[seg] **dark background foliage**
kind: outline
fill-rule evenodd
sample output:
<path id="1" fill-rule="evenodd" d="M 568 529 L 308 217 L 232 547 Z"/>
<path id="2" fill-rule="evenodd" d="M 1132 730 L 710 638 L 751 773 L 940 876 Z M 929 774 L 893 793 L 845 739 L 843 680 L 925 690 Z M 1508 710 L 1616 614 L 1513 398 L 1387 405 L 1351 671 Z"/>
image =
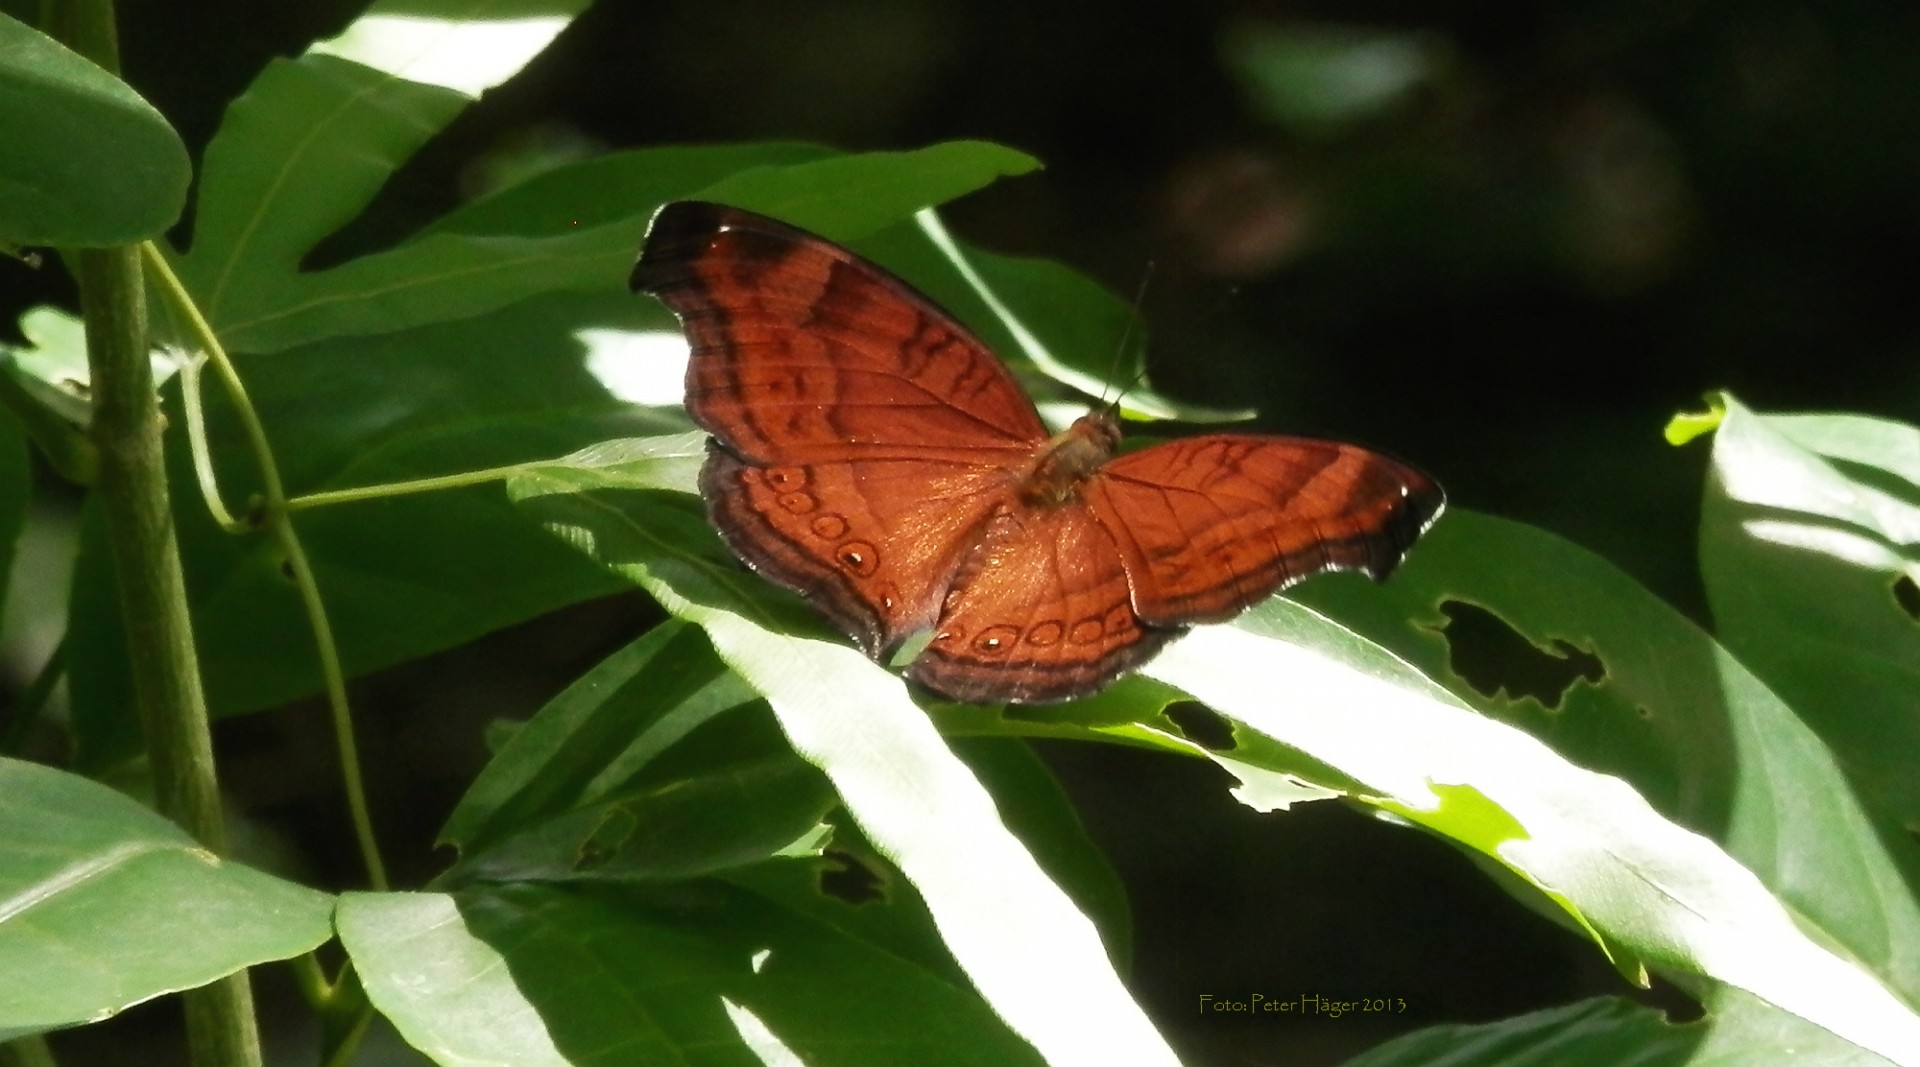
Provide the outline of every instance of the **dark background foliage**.
<path id="1" fill-rule="evenodd" d="M 1441 478 L 1454 502 L 1545 526 L 1603 553 L 1686 611 L 1703 617 L 1692 548 L 1703 452 L 1666 446 L 1659 427 L 1708 387 L 1729 387 L 1758 409 L 1848 409 L 1913 420 L 1919 338 L 1909 269 L 1920 246 L 1920 9 L 1895 1 L 1491 4 L 945 0 L 602 0 L 521 77 L 481 102 L 386 189 L 372 212 L 321 250 L 331 260 L 385 244 L 517 168 L 609 148 L 675 142 L 800 138 L 858 150 L 983 137 L 1035 153 L 1049 169 L 972 196 L 949 213 L 957 229 L 989 247 L 1068 261 L 1127 294 L 1141 288 L 1156 383 L 1176 397 L 1259 409 L 1261 428 L 1338 436 L 1401 453 Z M 1591 948 L 1512 902 L 1446 845 L 1327 804 L 1261 817 L 1230 801 L 1217 771 L 1117 751 L 1046 748 L 1134 894 L 1134 990 L 1194 1063 L 1333 1062 L 1398 1030 L 1445 1020 L 1485 1020 L 1624 987 Z M 651 618 L 644 603 L 595 604 L 358 686 L 384 838 L 416 880 L 435 869 L 425 844 L 483 755 L 479 727 L 497 715 L 525 716 L 554 687 Z M 261 65 L 342 27 L 355 4 L 122 1 L 125 76 L 171 118 L 196 152 Z M 308 707 L 223 723 L 228 780 L 250 813 L 294 844 L 322 882 L 353 879 L 319 717 Z M 1199 1012 L 1200 994 L 1401 996 L 1406 1016 L 1332 1021 L 1217 1020 Z M 1460 618 L 1450 633 L 1486 684 L 1516 686 L 1536 651 L 1500 646 L 1498 622 Z M 29 302 L 72 299 L 56 277 L 0 262 L 6 326 Z"/>

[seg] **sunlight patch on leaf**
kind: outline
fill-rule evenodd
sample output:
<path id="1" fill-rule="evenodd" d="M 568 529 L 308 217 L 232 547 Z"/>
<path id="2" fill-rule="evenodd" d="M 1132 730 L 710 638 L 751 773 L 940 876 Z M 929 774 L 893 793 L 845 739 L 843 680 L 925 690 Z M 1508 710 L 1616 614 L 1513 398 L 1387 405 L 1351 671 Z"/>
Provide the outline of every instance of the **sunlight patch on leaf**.
<path id="1" fill-rule="evenodd" d="M 775 1035 L 767 1025 L 749 1009 L 722 996 L 721 1001 L 728 1016 L 738 1030 L 742 1044 L 767 1067 L 804 1067 L 803 1061 Z M 763 958 L 755 958 L 756 972 L 764 962 Z"/>
<path id="2" fill-rule="evenodd" d="M 1293 774 L 1271 771 L 1254 764 L 1207 752 L 1208 757 L 1234 775 L 1240 782 L 1230 790 L 1230 795 L 1253 810 L 1263 813 L 1289 810 L 1293 804 L 1338 798 L 1346 794 L 1305 780 Z"/>
<path id="3" fill-rule="evenodd" d="M 1741 528 L 1749 537 L 1784 547 L 1819 554 L 1861 567 L 1897 571 L 1916 566 L 1880 540 L 1841 528 L 1823 527 L 1801 522 L 1766 519 L 1747 519 L 1741 523 Z"/>
<path id="4" fill-rule="evenodd" d="M 1572 765 L 1530 735 L 1469 711 L 1452 696 L 1435 697 L 1408 667 L 1409 679 L 1357 667 L 1293 642 L 1264 638 L 1234 627 L 1203 627 L 1165 652 L 1147 671 L 1253 728 L 1345 771 L 1393 802 L 1402 814 L 1463 839 L 1579 909 L 1574 914 L 1608 937 L 1608 949 L 1624 946 L 1646 962 L 1709 975 L 1742 987 L 1883 1055 L 1920 1046 L 1920 1020 L 1867 973 L 1814 944 L 1759 881 L 1705 838 L 1664 820 L 1626 782 Z M 1445 825 L 1451 813 L 1443 786 L 1469 787 L 1506 814 L 1525 836 L 1460 832 Z M 1276 697 L 1272 677 L 1288 678 L 1287 695 Z M 1641 960 L 1619 960 L 1631 975 Z"/>
<path id="5" fill-rule="evenodd" d="M 336 927 L 371 1000 L 413 1046 L 444 1067 L 569 1067 L 574 1062 L 556 1048 L 541 1016 L 522 995 L 502 953 L 470 931 L 452 896 L 438 893 L 355 893 L 342 896 L 336 914 Z"/>
<path id="6" fill-rule="evenodd" d="M 417 83 L 436 85 L 476 96 L 516 73 L 568 25 L 571 16 L 538 16 L 491 21 L 442 19 L 413 15 L 368 13 L 354 22 L 339 36 L 312 44 L 309 53 L 338 56 Z"/>
<path id="7" fill-rule="evenodd" d="M 585 363 L 588 371 L 617 398 L 632 403 L 653 406 L 677 405 L 684 401 L 686 369 L 691 348 L 678 330 L 655 330 L 641 331 L 586 327 L 574 335 L 586 349 Z"/>

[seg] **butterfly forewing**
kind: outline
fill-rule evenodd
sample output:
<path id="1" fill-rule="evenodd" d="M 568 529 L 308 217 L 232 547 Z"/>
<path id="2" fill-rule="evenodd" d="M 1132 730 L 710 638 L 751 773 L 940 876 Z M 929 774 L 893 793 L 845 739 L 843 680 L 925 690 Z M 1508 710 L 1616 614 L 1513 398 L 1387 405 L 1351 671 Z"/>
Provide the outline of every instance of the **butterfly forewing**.
<path id="1" fill-rule="evenodd" d="M 1089 481 L 1085 493 L 1093 512 L 1112 535 L 1129 574 L 1136 610 L 1151 625 L 1173 625 L 1224 620 L 1296 581 L 1330 570 L 1358 570 L 1383 579 L 1442 508 L 1444 497 L 1431 479 L 1404 464 L 1357 446 L 1306 438 L 1223 434 L 1181 439 L 1113 458 Z"/>
<path id="2" fill-rule="evenodd" d="M 658 213 L 630 282 L 635 289 L 654 293 L 680 317 L 691 344 L 686 403 L 692 417 L 741 457 L 761 463 L 802 463 L 892 454 L 917 458 L 944 455 L 997 466 L 1020 460 L 1047 435 L 1033 407 L 1001 363 L 965 329 L 899 279 L 838 247 L 763 216 L 711 204 L 679 201 Z"/>
<path id="3" fill-rule="evenodd" d="M 700 481 L 711 519 L 735 554 L 772 579 L 802 593 L 878 659 L 935 620 L 952 576 L 978 539 L 978 529 L 1046 436 L 1035 410 L 1004 367 L 973 336 L 903 282 L 845 250 L 773 220 L 720 205 L 680 201 L 658 213 L 631 279 L 633 287 L 656 294 L 681 320 L 690 340 L 686 408 L 716 439 Z"/>

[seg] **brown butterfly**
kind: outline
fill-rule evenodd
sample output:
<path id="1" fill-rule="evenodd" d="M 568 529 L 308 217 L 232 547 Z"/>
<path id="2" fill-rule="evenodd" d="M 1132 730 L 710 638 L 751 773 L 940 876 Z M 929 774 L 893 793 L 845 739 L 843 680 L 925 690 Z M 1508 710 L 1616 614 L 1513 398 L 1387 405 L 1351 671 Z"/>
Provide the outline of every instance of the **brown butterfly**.
<path id="1" fill-rule="evenodd" d="M 1115 456 L 1121 430 L 1110 413 L 1093 412 L 1051 436 L 1009 372 L 971 332 L 899 278 L 824 239 L 743 210 L 703 202 L 675 202 L 655 216 L 629 284 L 660 299 L 679 317 L 691 345 L 685 404 L 694 421 L 713 435 L 699 482 L 713 523 L 731 549 L 753 569 L 803 595 L 883 664 L 911 634 L 931 627 L 932 636 L 909 670 L 910 677 L 957 701 L 1051 702 L 1091 694 L 1152 656 L 1190 624 L 1224 621 L 1287 585 L 1328 570 L 1359 570 L 1384 579 L 1444 507 L 1440 486 L 1409 466 L 1353 445 L 1295 437 L 1211 433 Z"/>

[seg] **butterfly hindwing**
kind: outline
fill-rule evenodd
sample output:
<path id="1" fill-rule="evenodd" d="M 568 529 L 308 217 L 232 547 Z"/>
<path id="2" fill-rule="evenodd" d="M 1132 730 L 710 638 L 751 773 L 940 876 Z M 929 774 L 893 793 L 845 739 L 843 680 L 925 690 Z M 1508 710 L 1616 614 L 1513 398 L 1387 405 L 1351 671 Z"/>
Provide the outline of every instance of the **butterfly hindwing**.
<path id="1" fill-rule="evenodd" d="M 892 460 L 772 467 L 750 465 L 717 443 L 712 445 L 700 481 L 713 523 L 735 554 L 766 576 L 797 591 L 853 637 L 870 656 L 883 659 L 907 636 L 934 623 L 949 584 L 1007 478 L 1003 472 L 978 466 Z"/>
<path id="2" fill-rule="evenodd" d="M 1054 702 L 1095 692 L 1154 654 L 1181 631 L 1143 626 L 1133 611 L 1125 568 L 1111 538 L 1082 503 L 1071 502 L 1051 509 L 1002 507 L 989 519 L 978 544 L 956 577 L 929 642 L 909 672 L 915 679 L 944 694 L 963 701 Z"/>

